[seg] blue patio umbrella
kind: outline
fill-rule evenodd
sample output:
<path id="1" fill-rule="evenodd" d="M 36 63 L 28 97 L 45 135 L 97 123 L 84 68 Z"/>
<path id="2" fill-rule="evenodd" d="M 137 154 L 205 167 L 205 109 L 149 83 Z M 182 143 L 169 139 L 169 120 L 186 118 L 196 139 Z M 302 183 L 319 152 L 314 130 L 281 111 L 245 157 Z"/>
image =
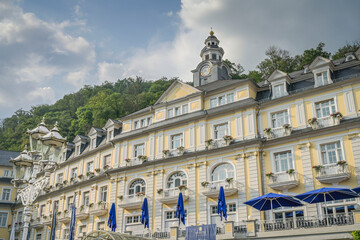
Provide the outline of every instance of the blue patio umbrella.
<path id="1" fill-rule="evenodd" d="M 357 188 L 353 188 L 352 190 L 357 193 L 360 193 L 360 187 L 355 187 Z"/>
<path id="2" fill-rule="evenodd" d="M 176 214 L 176 218 L 179 218 L 179 226 L 180 224 L 180 220 L 185 226 L 185 212 L 183 200 L 183 196 L 182 193 L 179 193 L 178 201 L 177 203 Z"/>
<path id="3" fill-rule="evenodd" d="M 271 193 L 269 193 L 262 196 L 252 199 L 248 201 L 244 202 L 244 204 L 251 206 L 261 211 L 275 209 L 281 207 L 293 207 L 300 206 L 304 205 L 301 202 L 294 198 L 290 196 L 286 195 Z"/>
<path id="4" fill-rule="evenodd" d="M 148 203 L 147 198 L 144 198 L 144 200 L 141 210 L 142 208 L 141 223 L 144 224 L 144 228 L 149 228 L 149 216 Z"/>
<path id="5" fill-rule="evenodd" d="M 115 232 L 116 226 L 117 228 L 116 219 L 116 211 L 115 204 L 113 203 L 110 210 L 109 215 L 108 221 L 108 225 L 111 229 L 111 231 Z"/>
<path id="6" fill-rule="evenodd" d="M 57 209 L 58 208 L 54 209 L 52 222 L 51 230 L 51 234 L 50 238 L 51 240 L 55 240 L 56 227 L 57 223 Z M 30 225 L 29 228 L 30 230 Z"/>
<path id="7" fill-rule="evenodd" d="M 221 185 L 218 198 L 217 213 L 220 214 L 221 221 L 222 221 L 222 217 L 224 217 L 226 221 L 227 219 L 227 209 L 225 197 L 224 190 L 222 186 Z"/>
<path id="8" fill-rule="evenodd" d="M 353 191 L 353 190 L 345 188 L 322 188 L 314 190 L 304 193 L 295 196 L 296 198 L 311 204 L 314 203 L 319 203 L 329 201 L 339 200 L 358 197 L 360 196 Z"/>

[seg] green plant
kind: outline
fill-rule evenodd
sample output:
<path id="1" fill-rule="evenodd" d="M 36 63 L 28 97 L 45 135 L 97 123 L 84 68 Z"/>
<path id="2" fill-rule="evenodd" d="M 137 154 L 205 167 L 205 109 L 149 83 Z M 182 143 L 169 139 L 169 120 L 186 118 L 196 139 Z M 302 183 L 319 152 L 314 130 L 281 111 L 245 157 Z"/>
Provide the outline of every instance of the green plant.
<path id="1" fill-rule="evenodd" d="M 233 137 L 229 135 L 226 135 L 222 138 L 226 141 L 232 141 L 233 139 Z"/>
<path id="2" fill-rule="evenodd" d="M 233 178 L 231 176 L 230 178 L 226 178 L 225 180 L 227 183 L 231 183 L 233 180 Z"/>
<path id="3" fill-rule="evenodd" d="M 184 185 L 180 185 L 179 187 L 178 185 L 178 188 L 180 191 L 188 189 L 186 188 L 188 187 Z"/>
<path id="4" fill-rule="evenodd" d="M 105 171 L 111 168 L 110 167 L 109 165 L 104 165 L 103 170 L 104 168 L 104 172 Z"/>
<path id="5" fill-rule="evenodd" d="M 295 171 L 295 169 L 290 169 L 286 171 L 287 174 L 292 175 Z"/>
<path id="6" fill-rule="evenodd" d="M 267 133 L 271 133 L 271 128 L 265 128 L 264 131 L 264 133 L 269 134 Z"/>
<path id="7" fill-rule="evenodd" d="M 308 119 L 308 123 L 311 125 L 315 124 L 316 122 L 317 124 L 317 118 L 315 117 Z"/>
<path id="8" fill-rule="evenodd" d="M 95 171 L 95 172 L 99 173 L 101 171 L 100 168 L 96 168 Z"/>
<path id="9" fill-rule="evenodd" d="M 159 194 L 161 194 L 163 191 L 163 189 L 158 189 L 157 192 Z"/>
<path id="10" fill-rule="evenodd" d="M 335 118 L 343 118 L 343 117 L 342 113 L 339 112 L 336 112 L 329 115 L 332 117 Z"/>
<path id="11" fill-rule="evenodd" d="M 344 160 L 341 160 L 337 162 L 337 165 L 342 166 L 348 165 L 346 164 L 348 163 Z"/>
<path id="12" fill-rule="evenodd" d="M 209 182 L 207 181 L 205 181 L 200 184 L 204 187 L 205 187 L 209 185 Z"/>
<path id="13" fill-rule="evenodd" d="M 176 150 L 180 151 L 184 151 L 186 149 L 182 146 L 180 146 L 176 148 L 178 149 Z"/>
<path id="14" fill-rule="evenodd" d="M 80 179 L 84 178 L 83 177 L 83 174 L 81 174 L 77 177 Z"/>
<path id="15" fill-rule="evenodd" d="M 269 177 L 269 178 L 274 176 L 274 173 L 270 172 L 264 175 L 267 177 Z"/>
<path id="16" fill-rule="evenodd" d="M 213 140 L 214 139 L 209 139 L 205 141 L 206 145 L 209 146 L 212 144 Z"/>
<path id="17" fill-rule="evenodd" d="M 98 203 L 99 206 L 103 204 L 105 202 L 100 200 Z"/>
<path id="18" fill-rule="evenodd" d="M 125 158 L 124 160 L 129 163 L 131 160 L 130 158 Z"/>
<path id="19" fill-rule="evenodd" d="M 123 196 L 121 195 L 117 197 L 120 199 L 118 200 L 122 201 L 123 200 Z"/>
<path id="20" fill-rule="evenodd" d="M 90 203 L 89 206 L 90 208 L 93 207 L 94 203 Z"/>
<path id="21" fill-rule="evenodd" d="M 83 211 L 84 207 L 84 205 L 81 205 L 79 209 L 81 213 Z"/>
<path id="22" fill-rule="evenodd" d="M 137 196 L 140 197 L 145 196 L 145 192 L 140 192 L 136 193 Z"/>
<path id="23" fill-rule="evenodd" d="M 93 176 L 95 174 L 93 172 L 89 171 L 86 173 L 87 178 L 88 177 Z"/>
<path id="24" fill-rule="evenodd" d="M 314 167 L 313 165 L 313 170 L 314 168 L 316 172 L 319 173 L 322 168 L 324 168 L 324 166 L 322 165 L 315 165 Z"/>
<path id="25" fill-rule="evenodd" d="M 354 240 L 360 240 L 360 230 L 356 230 L 358 231 L 354 231 L 353 230 L 352 235 L 354 238 Z"/>
<path id="26" fill-rule="evenodd" d="M 65 185 L 69 182 L 66 180 L 64 180 L 63 183 Z"/>
<path id="27" fill-rule="evenodd" d="M 165 156 L 169 154 L 171 152 L 168 150 L 163 150 L 162 152 Z"/>
<path id="28" fill-rule="evenodd" d="M 285 123 L 283 126 L 284 129 L 290 129 L 291 127 L 292 126 L 288 123 Z"/>
<path id="29" fill-rule="evenodd" d="M 139 154 L 138 159 L 143 161 L 147 161 L 147 156 L 143 155 L 140 155 Z"/>

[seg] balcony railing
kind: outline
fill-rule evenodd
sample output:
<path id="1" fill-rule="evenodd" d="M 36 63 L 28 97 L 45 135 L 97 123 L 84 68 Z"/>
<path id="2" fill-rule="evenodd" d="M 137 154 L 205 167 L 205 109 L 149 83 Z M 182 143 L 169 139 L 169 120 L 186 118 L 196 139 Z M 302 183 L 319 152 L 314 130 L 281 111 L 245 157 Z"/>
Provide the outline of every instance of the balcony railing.
<path id="1" fill-rule="evenodd" d="M 71 210 L 68 210 L 68 211 L 60 213 L 58 216 L 58 221 L 64 223 L 70 222 L 71 214 Z"/>
<path id="2" fill-rule="evenodd" d="M 163 191 L 159 199 L 159 201 L 165 204 L 172 204 L 177 203 L 178 197 L 180 192 L 184 193 L 183 194 L 183 199 L 184 201 L 188 199 L 189 198 L 188 189 L 184 189 L 180 191 L 179 188 L 175 187 L 177 188 L 166 189 Z"/>
<path id="3" fill-rule="evenodd" d="M 329 227 L 333 226 L 354 225 L 354 218 L 352 212 L 347 214 L 343 214 L 329 215 L 326 217 L 321 218 L 317 217 L 302 217 L 290 218 L 278 220 L 270 220 L 260 221 L 260 231 L 274 231 L 289 230 L 299 228 L 310 228 Z"/>
<path id="4" fill-rule="evenodd" d="M 150 159 L 144 160 L 140 159 L 136 157 L 135 158 L 131 158 L 126 160 L 124 160 L 123 166 L 126 167 L 140 165 L 149 160 Z"/>
<path id="5" fill-rule="evenodd" d="M 127 209 L 140 209 L 141 207 L 145 196 L 141 195 L 133 194 L 135 195 L 126 195 L 120 200 L 119 207 Z"/>
<path id="6" fill-rule="evenodd" d="M 212 198 L 217 198 L 218 196 L 219 190 L 222 185 L 224 188 L 224 190 L 225 196 L 229 196 L 233 195 L 238 192 L 239 186 L 238 182 L 237 182 L 234 180 L 232 180 L 228 182 L 226 180 L 222 180 L 220 181 L 216 181 L 210 182 L 204 186 L 205 190 L 203 193 L 206 196 Z"/>
<path id="7" fill-rule="evenodd" d="M 316 170 L 316 176 L 317 180 L 323 183 L 337 183 L 341 182 L 350 178 L 350 174 L 348 165 L 347 164 L 343 165 L 331 164 L 329 165 L 325 165 L 321 167 L 317 172 Z"/>
<path id="8" fill-rule="evenodd" d="M 100 216 L 105 215 L 108 211 L 108 204 L 105 202 L 99 202 L 101 203 L 96 203 L 90 207 L 89 206 L 90 212 L 91 214 L 95 216 Z"/>
<path id="9" fill-rule="evenodd" d="M 318 127 L 322 128 L 325 127 L 333 126 L 334 124 L 334 119 L 330 116 L 328 116 L 326 117 L 319 118 L 317 119 L 318 123 Z"/>
<path id="10" fill-rule="evenodd" d="M 80 207 L 76 209 L 76 218 L 80 220 L 83 220 L 88 218 L 89 216 L 89 206 L 80 206 Z"/>
<path id="11" fill-rule="evenodd" d="M 298 174 L 297 172 L 292 172 L 294 173 L 289 174 L 285 172 L 281 172 L 283 173 L 274 173 L 273 176 L 269 177 L 269 182 L 268 186 L 276 190 L 284 190 L 288 189 L 293 188 L 299 185 Z"/>

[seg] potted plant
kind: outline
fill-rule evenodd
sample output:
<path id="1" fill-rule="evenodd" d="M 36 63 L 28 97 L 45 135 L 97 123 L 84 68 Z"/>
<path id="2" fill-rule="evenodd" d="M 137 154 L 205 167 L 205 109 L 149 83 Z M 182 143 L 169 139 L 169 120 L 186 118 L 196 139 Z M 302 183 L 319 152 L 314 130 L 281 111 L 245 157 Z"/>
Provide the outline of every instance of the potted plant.
<path id="1" fill-rule="evenodd" d="M 313 166 L 313 170 L 314 168 L 316 172 L 318 175 L 324 167 L 323 165 L 317 165 Z"/>
<path id="2" fill-rule="evenodd" d="M 164 150 L 162 151 L 164 158 L 165 158 L 169 157 L 170 151 L 168 150 Z"/>
<path id="3" fill-rule="evenodd" d="M 75 180 L 75 178 L 73 177 L 70 178 L 70 183 L 73 183 Z"/>
<path id="4" fill-rule="evenodd" d="M 123 199 L 123 195 L 119 195 L 121 196 L 118 196 L 118 198 L 121 202 Z"/>
<path id="5" fill-rule="evenodd" d="M 187 189 L 187 186 L 183 185 L 179 185 L 181 186 L 178 186 L 178 188 L 181 192 Z"/>
<path id="6" fill-rule="evenodd" d="M 329 115 L 332 117 L 334 125 L 338 125 L 340 124 L 340 120 L 344 117 L 343 116 L 340 112 L 336 112 Z"/>
<path id="7" fill-rule="evenodd" d="M 264 131 L 264 133 L 266 137 L 266 139 L 271 139 L 272 137 L 272 132 L 271 128 L 265 128 Z"/>
<path id="8" fill-rule="evenodd" d="M 294 174 L 295 173 L 295 169 L 291 169 L 293 168 L 290 169 L 285 172 L 290 175 Z"/>
<path id="9" fill-rule="evenodd" d="M 103 170 L 106 171 L 110 169 L 110 166 L 108 165 L 104 165 Z"/>
<path id="10" fill-rule="evenodd" d="M 213 144 L 213 139 L 209 139 L 205 141 L 206 145 L 207 148 L 210 149 L 212 148 Z"/>
<path id="11" fill-rule="evenodd" d="M 163 192 L 163 189 L 158 189 L 157 192 L 159 195 Z"/>
<path id="12" fill-rule="evenodd" d="M 232 184 L 234 179 L 231 177 L 227 178 L 225 180 L 228 184 L 228 186 L 229 188 Z"/>
<path id="13" fill-rule="evenodd" d="M 99 205 L 97 206 L 100 206 L 104 204 L 104 201 L 101 200 L 100 201 L 99 200 L 97 204 Z"/>
<path id="14" fill-rule="evenodd" d="M 140 155 L 139 154 L 138 159 L 142 161 L 142 163 L 146 162 L 148 158 L 146 158 L 148 157 L 144 155 Z"/>
<path id="15" fill-rule="evenodd" d="M 341 167 L 343 172 L 344 172 L 345 167 L 347 164 L 348 163 L 344 160 L 341 160 L 337 162 L 337 166 Z"/>
<path id="16" fill-rule="evenodd" d="M 177 152 L 179 155 L 183 155 L 185 150 L 186 149 L 182 146 L 178 146 L 180 147 L 177 147 Z"/>
<path id="17" fill-rule="evenodd" d="M 79 209 L 79 210 L 81 213 L 84 209 L 84 205 L 81 205 Z"/>
<path id="18" fill-rule="evenodd" d="M 62 188 L 63 186 L 63 184 L 61 183 L 56 183 L 55 187 L 56 186 L 58 188 Z"/>
<path id="19" fill-rule="evenodd" d="M 228 135 L 226 135 L 222 138 L 225 140 L 226 146 L 229 146 L 233 140 L 232 136 Z"/>
<path id="20" fill-rule="evenodd" d="M 207 181 L 202 182 L 201 184 L 204 188 L 208 186 L 209 184 L 209 182 Z"/>
<path id="21" fill-rule="evenodd" d="M 94 204 L 92 203 L 90 203 L 89 206 L 89 208 L 92 208 Z"/>
<path id="22" fill-rule="evenodd" d="M 100 173 L 101 169 L 100 171 L 100 168 L 96 168 L 95 171 L 96 173 Z"/>
<path id="23" fill-rule="evenodd" d="M 308 124 L 311 125 L 312 129 L 316 130 L 317 128 L 318 130 L 319 125 L 318 127 L 318 122 L 316 117 L 315 117 L 308 119 Z"/>
<path id="24" fill-rule="evenodd" d="M 283 127 L 285 131 L 285 136 L 289 136 L 291 134 L 292 128 L 290 124 L 289 123 L 285 123 L 283 126 Z"/>
<path id="25" fill-rule="evenodd" d="M 64 185 L 68 184 L 68 180 L 64 180 L 63 183 Z"/>
<path id="26" fill-rule="evenodd" d="M 138 197 L 142 197 L 145 196 L 145 192 L 140 192 L 136 193 L 137 198 Z"/>
<path id="27" fill-rule="evenodd" d="M 87 177 L 90 178 L 94 176 L 94 172 L 88 171 L 86 174 Z"/>
<path id="28" fill-rule="evenodd" d="M 83 174 L 81 174 L 77 177 L 81 180 L 83 179 Z"/>
<path id="29" fill-rule="evenodd" d="M 274 173 L 270 172 L 264 175 L 269 178 L 270 178 L 274 177 Z"/>

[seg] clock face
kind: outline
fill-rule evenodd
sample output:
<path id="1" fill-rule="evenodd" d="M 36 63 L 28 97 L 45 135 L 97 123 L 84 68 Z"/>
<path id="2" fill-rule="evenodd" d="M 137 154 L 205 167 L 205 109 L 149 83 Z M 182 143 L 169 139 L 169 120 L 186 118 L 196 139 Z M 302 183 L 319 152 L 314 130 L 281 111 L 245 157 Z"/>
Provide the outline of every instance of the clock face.
<path id="1" fill-rule="evenodd" d="M 208 76 L 210 73 L 211 69 L 209 65 L 206 65 L 202 67 L 200 72 L 201 76 Z"/>

